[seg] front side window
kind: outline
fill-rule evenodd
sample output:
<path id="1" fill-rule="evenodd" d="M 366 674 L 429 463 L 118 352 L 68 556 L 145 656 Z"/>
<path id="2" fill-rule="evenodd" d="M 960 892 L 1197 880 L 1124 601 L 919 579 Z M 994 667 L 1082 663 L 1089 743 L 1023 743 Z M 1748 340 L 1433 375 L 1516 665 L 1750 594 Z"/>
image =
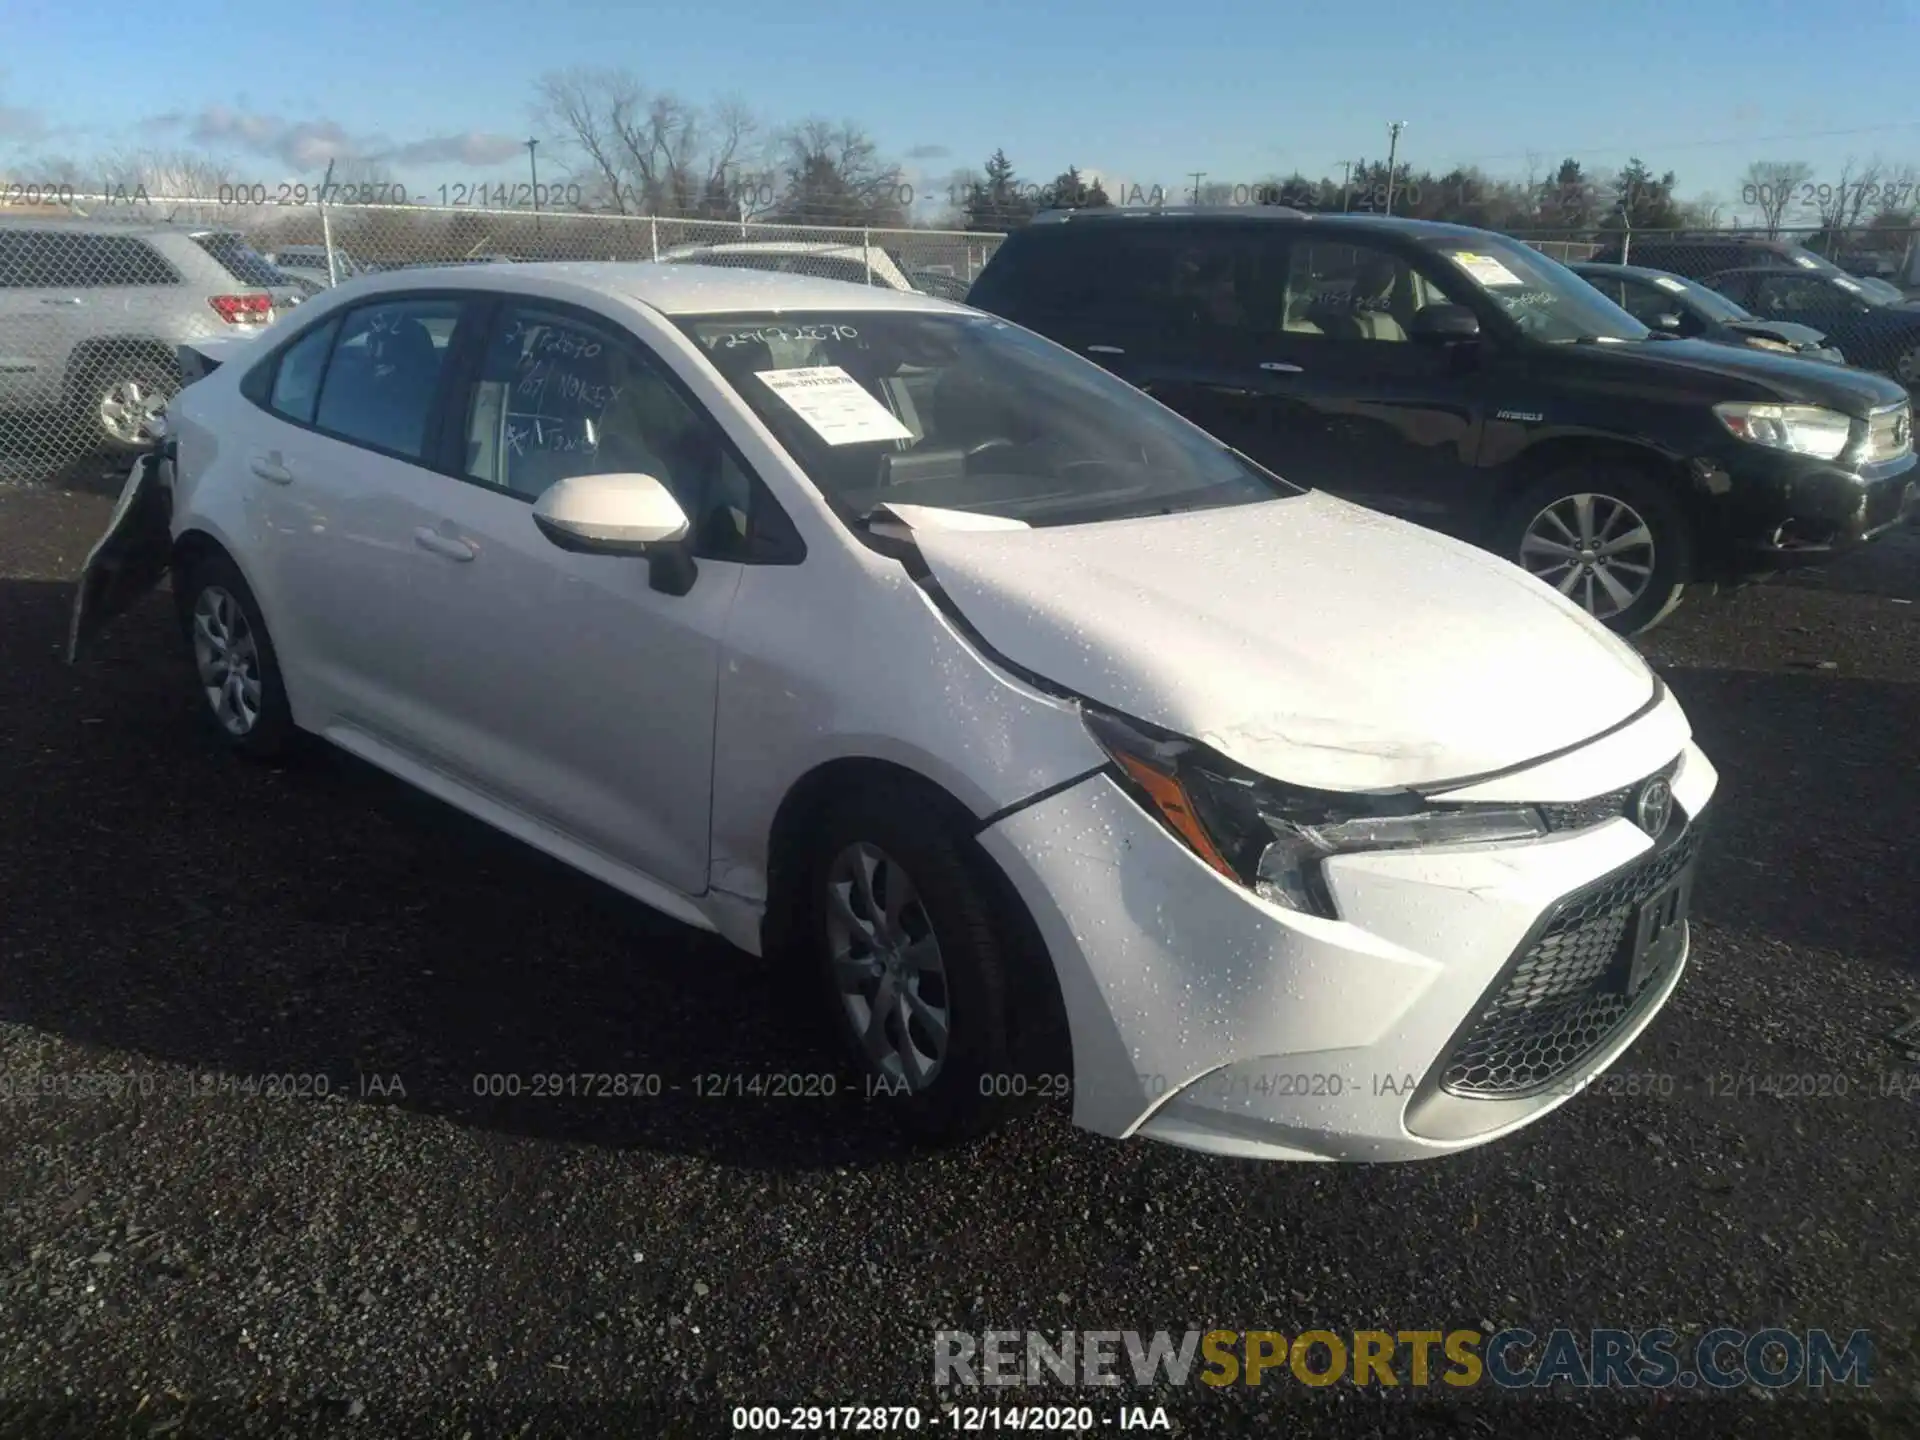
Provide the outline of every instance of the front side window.
<path id="1" fill-rule="evenodd" d="M 753 485 L 712 419 L 695 408 L 638 340 L 617 327 L 531 304 L 506 306 L 494 324 L 480 378 L 466 404 L 466 476 L 530 501 L 562 479 L 588 474 L 643 473 L 657 479 L 673 494 L 692 524 L 697 552 L 718 558 L 743 558 L 749 551 Z"/>
<path id="2" fill-rule="evenodd" d="M 435 298 L 385 301 L 354 308 L 342 321 L 325 371 L 313 424 L 341 438 L 415 460 L 424 459 L 428 424 L 441 375 L 464 306 L 458 299 Z"/>
<path id="3" fill-rule="evenodd" d="M 1285 309 L 1287 331 L 1321 335 L 1333 339 L 1369 342 L 1408 342 L 1415 315 L 1428 306 L 1457 303 L 1453 296 L 1395 252 L 1372 244 L 1300 242 L 1290 248 Z"/>
<path id="4" fill-rule="evenodd" d="M 844 522 L 862 525 L 885 501 L 964 511 L 1045 526 L 1256 503 L 1302 493 L 1300 488 L 1270 475 L 1099 367 L 1014 326 L 987 316 L 920 312 L 902 309 L 690 317 L 678 322 L 752 411 L 768 426 Z"/>

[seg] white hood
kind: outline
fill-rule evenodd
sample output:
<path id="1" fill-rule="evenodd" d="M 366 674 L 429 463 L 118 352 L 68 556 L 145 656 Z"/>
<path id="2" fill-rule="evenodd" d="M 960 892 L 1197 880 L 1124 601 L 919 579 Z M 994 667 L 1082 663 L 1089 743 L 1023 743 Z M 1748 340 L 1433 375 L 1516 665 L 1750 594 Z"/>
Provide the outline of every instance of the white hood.
<path id="1" fill-rule="evenodd" d="M 1507 768 L 1578 743 L 1626 719 L 1653 698 L 1654 677 L 1635 652 L 1576 606 L 1516 567 L 1467 544 L 1315 492 L 1271 503 L 1086 525 L 1011 531 L 915 528 L 914 540 L 943 590 L 987 644 L 1017 665 L 1104 706 L 1202 742 L 1263 775 L 1305 786 L 1350 791 L 1439 783 Z"/>

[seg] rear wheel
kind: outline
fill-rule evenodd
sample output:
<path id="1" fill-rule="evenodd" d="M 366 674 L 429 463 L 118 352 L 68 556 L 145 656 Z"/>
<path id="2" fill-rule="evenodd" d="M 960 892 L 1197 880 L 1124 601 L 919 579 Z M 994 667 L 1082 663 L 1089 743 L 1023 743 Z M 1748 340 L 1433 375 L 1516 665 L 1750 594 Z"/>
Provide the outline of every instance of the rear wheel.
<path id="1" fill-rule="evenodd" d="M 178 604 L 203 709 L 218 740 L 225 748 L 253 758 L 275 758 L 287 752 L 297 737 L 274 649 L 254 597 L 231 559 L 217 552 L 195 557 L 177 578 Z"/>
<path id="2" fill-rule="evenodd" d="M 102 355 L 86 362 L 73 383 L 72 397 L 76 418 L 96 446 L 113 453 L 126 454 L 146 448 L 145 423 L 163 409 L 179 388 L 179 377 L 173 368 L 154 356 L 133 352 Z"/>
<path id="3" fill-rule="evenodd" d="M 1496 543 L 1499 551 L 1619 633 L 1634 634 L 1651 628 L 1671 613 L 1681 600 L 1692 558 L 1692 530 L 1681 507 L 1662 482 L 1631 466 L 1601 463 L 1560 469 L 1528 487 L 1506 512 Z"/>
<path id="4" fill-rule="evenodd" d="M 1920 388 L 1920 346 L 1915 346 L 1900 356 L 1895 365 L 1895 377 L 1910 389 Z"/>

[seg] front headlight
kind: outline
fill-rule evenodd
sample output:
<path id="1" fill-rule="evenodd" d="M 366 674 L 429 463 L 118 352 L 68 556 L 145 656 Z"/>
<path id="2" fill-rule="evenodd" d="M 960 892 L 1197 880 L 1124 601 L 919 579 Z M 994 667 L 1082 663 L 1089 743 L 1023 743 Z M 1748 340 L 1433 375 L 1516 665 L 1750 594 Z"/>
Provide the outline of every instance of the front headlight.
<path id="1" fill-rule="evenodd" d="M 1133 722 L 1083 706 L 1083 717 L 1091 734 L 1119 767 L 1136 799 L 1211 867 L 1276 904 L 1332 919 L 1337 914 L 1320 868 L 1322 860 L 1341 853 L 1532 839 L 1548 833 L 1544 818 L 1531 806 L 1435 803 L 1410 791 L 1352 794 L 1307 790 L 1257 776 L 1200 745 L 1172 737 L 1152 735 Z"/>
<path id="2" fill-rule="evenodd" d="M 1846 414 L 1815 406 L 1746 402 L 1726 402 L 1713 406 L 1714 414 L 1731 434 L 1743 440 L 1773 448 L 1830 460 L 1839 457 L 1851 440 L 1852 421 Z"/>

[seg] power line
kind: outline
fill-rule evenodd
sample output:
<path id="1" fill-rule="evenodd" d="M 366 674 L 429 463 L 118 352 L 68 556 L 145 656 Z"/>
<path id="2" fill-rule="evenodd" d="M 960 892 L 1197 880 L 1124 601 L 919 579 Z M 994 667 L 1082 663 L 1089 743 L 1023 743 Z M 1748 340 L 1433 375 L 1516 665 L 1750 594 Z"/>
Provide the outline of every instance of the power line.
<path id="1" fill-rule="evenodd" d="M 1462 157 L 1455 155 L 1455 163 L 1476 163 L 1534 159 L 1543 155 L 1571 157 L 1639 152 L 1664 154 L 1672 151 L 1724 147 L 1795 143 L 1805 140 L 1844 137 L 1920 128 L 1920 119 L 1858 128 L 1773 135 L 1675 142 L 1666 140 L 1576 148 L 1540 146 L 1527 151 Z"/>

